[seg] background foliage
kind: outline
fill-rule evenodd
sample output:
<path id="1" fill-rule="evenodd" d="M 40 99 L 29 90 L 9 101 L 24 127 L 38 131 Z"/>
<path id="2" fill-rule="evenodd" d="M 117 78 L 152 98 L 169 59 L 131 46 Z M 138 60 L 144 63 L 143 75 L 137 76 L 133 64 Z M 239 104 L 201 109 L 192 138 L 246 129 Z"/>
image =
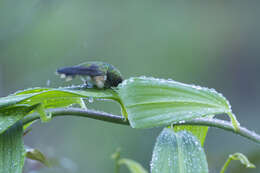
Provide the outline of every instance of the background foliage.
<path id="1" fill-rule="evenodd" d="M 259 2 L 254 1 L 248 2 L 241 1 L 220 3 L 221 2 L 199 2 L 179 3 L 172 1 L 125 1 L 113 0 L 109 1 L 79 0 L 74 1 L 62 0 L 30 0 L 26 1 L 0 0 L 0 96 L 5 96 L 21 89 L 39 86 L 45 87 L 48 82 L 53 87 L 69 85 L 54 75 L 56 68 L 63 66 L 68 66 L 91 60 L 107 61 L 120 69 L 125 78 L 143 75 L 164 78 L 171 78 L 178 81 L 211 87 L 224 94 L 231 102 L 233 109 L 242 125 L 259 132 L 260 108 L 260 82 L 259 78 L 260 70 L 259 46 L 260 38 L 259 32 L 260 26 L 259 20 L 260 10 Z M 143 130 L 138 130 L 123 126 L 92 120 L 71 118 L 67 117 L 55 119 L 49 123 L 35 127 L 32 132 L 25 137 L 25 144 L 34 147 L 38 148 L 49 156 L 60 160 L 64 168 L 53 168 L 52 172 L 56 173 L 67 172 L 112 172 L 114 166 L 110 156 L 117 147 L 121 147 L 124 156 L 138 161 L 148 169 L 154 143 L 161 129 Z M 258 172 L 260 167 L 259 148 L 256 144 L 221 130 L 211 128 L 205 143 L 210 172 L 218 172 L 225 161 L 229 153 L 242 152 L 256 165 L 257 169 L 245 169 L 236 162 L 230 164 L 234 171 Z M 113 103 L 109 104 L 95 103 L 90 107 L 103 108 L 107 111 L 119 114 L 120 108 Z M 27 164 L 27 170 L 41 166 L 36 164 Z M 48 173 L 50 169 L 41 169 L 40 173 Z M 69 84 L 82 82 L 76 80 Z"/>

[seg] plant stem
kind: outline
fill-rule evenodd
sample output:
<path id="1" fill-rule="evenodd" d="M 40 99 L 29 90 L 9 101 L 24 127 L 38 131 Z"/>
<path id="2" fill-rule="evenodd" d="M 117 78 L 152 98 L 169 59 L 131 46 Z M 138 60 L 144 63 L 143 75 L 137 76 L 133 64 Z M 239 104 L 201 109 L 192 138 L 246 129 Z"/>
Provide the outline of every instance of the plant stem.
<path id="1" fill-rule="evenodd" d="M 77 108 L 57 108 L 53 109 L 48 109 L 46 112 L 51 114 L 53 116 L 51 117 L 66 116 L 73 116 L 89 118 L 105 121 L 114 123 L 118 124 L 129 125 L 129 123 L 125 118 L 121 116 L 115 115 L 108 113 L 94 110 Z M 39 115 L 36 113 L 34 113 L 28 116 L 23 119 L 23 124 L 26 124 L 38 119 L 39 119 Z"/>
<path id="2" fill-rule="evenodd" d="M 114 154 L 113 153 L 112 157 L 115 161 L 115 173 L 120 173 L 120 166 L 119 162 L 120 158 L 120 148 L 118 148 Z"/>
<path id="3" fill-rule="evenodd" d="M 46 112 L 51 113 L 52 117 L 61 116 L 76 116 L 90 118 L 109 122 L 116 123 L 116 124 L 129 125 L 129 122 L 122 116 L 114 115 L 109 113 L 92 110 L 88 109 L 72 108 L 56 108 L 54 109 L 48 109 Z M 244 127 L 240 126 L 236 129 L 234 129 L 233 125 L 230 123 L 226 121 L 216 119 L 202 118 L 198 118 L 190 120 L 189 120 L 173 123 L 173 125 L 193 125 L 208 126 L 220 128 L 234 133 L 260 144 L 260 135 L 259 135 L 254 132 L 249 130 Z M 23 124 L 26 124 L 38 119 L 39 119 L 39 115 L 35 113 L 23 119 Z"/>
<path id="4" fill-rule="evenodd" d="M 114 162 L 116 162 L 115 165 L 115 173 L 121 173 L 119 171 L 120 165 L 119 167 L 118 159 Z"/>
<path id="5" fill-rule="evenodd" d="M 229 157 L 228 158 L 222 168 L 220 172 L 220 173 L 224 173 L 232 159 Z"/>
<path id="6" fill-rule="evenodd" d="M 252 131 L 251 131 L 244 127 L 240 126 L 236 127 L 238 128 L 236 130 L 232 124 L 232 123 L 222 120 L 217 119 L 203 118 L 195 118 L 197 119 L 188 120 L 183 123 L 176 123 L 176 125 L 198 125 L 215 127 L 220 128 L 225 130 L 230 131 L 234 133 L 244 137 L 255 142 L 260 144 L 260 135 Z"/>

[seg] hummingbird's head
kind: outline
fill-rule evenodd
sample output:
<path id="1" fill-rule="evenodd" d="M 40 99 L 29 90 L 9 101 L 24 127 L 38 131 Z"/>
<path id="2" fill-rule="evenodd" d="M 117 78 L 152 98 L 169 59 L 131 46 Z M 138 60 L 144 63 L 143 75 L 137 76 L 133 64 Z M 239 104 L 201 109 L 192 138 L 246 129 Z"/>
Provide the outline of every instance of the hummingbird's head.
<path id="1" fill-rule="evenodd" d="M 121 82 L 122 84 L 123 78 L 121 74 L 120 71 L 113 66 L 109 64 L 109 67 L 107 73 L 107 77 L 105 85 L 106 88 L 115 87 L 117 87 Z"/>

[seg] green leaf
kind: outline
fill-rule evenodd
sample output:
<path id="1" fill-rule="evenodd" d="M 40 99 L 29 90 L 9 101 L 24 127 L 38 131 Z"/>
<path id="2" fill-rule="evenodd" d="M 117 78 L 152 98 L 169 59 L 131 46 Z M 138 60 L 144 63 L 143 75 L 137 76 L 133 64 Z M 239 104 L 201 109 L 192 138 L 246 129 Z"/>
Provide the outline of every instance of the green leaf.
<path id="1" fill-rule="evenodd" d="M 82 102 L 82 98 L 101 99 L 111 99 L 120 102 L 116 92 L 111 89 L 102 90 L 94 89 L 89 89 L 78 87 L 69 87 L 65 88 L 60 88 L 56 89 L 48 88 L 37 88 L 29 89 L 22 91 L 16 93 L 7 97 L 0 98 L 0 133 L 2 126 L 6 126 L 4 120 L 6 120 L 6 116 L 2 117 L 7 114 L 11 111 L 18 111 L 22 107 L 28 107 L 36 105 L 35 110 L 39 112 L 43 121 L 48 121 L 50 117 L 47 116 L 44 109 L 52 108 L 65 107 L 77 103 L 81 104 L 83 106 Z M 13 121 L 15 117 L 16 118 L 14 123 L 22 118 L 24 115 L 18 114 L 22 116 L 16 117 L 12 112 L 11 118 Z"/>
<path id="2" fill-rule="evenodd" d="M 228 156 L 233 160 L 238 160 L 244 165 L 248 168 L 255 168 L 255 165 L 250 162 L 247 158 L 246 156 L 241 153 L 233 153 L 235 154 Z"/>
<path id="3" fill-rule="evenodd" d="M 46 88 L 36 87 L 34 88 L 30 88 L 23 90 L 18 91 L 13 94 L 14 95 L 21 95 L 28 94 L 39 93 L 44 91 L 51 90 L 51 88 Z"/>
<path id="4" fill-rule="evenodd" d="M 79 99 L 81 98 L 85 98 L 106 99 L 112 99 L 116 100 L 117 98 L 115 93 L 114 91 L 110 89 L 106 90 L 90 89 L 77 89 L 71 88 L 73 89 L 67 88 L 61 88 L 57 89 L 49 89 L 35 94 L 31 97 L 19 102 L 19 104 L 27 104 L 32 105 L 36 104 L 41 103 L 45 109 L 50 108 L 54 108 L 67 106 L 72 104 L 79 103 Z M 25 91 L 28 92 L 28 91 L 29 90 Z"/>
<path id="5" fill-rule="evenodd" d="M 196 136 L 199 141 L 201 142 L 201 146 L 203 147 L 204 143 L 209 127 L 205 126 L 201 126 L 187 125 L 174 125 L 174 131 L 176 132 L 184 130 L 191 132 L 194 136 Z M 207 118 L 213 118 L 213 116 L 207 116 Z"/>
<path id="6" fill-rule="evenodd" d="M 65 107 L 77 103 L 83 106 L 82 98 L 91 99 L 109 99 L 114 100 L 120 102 L 116 92 L 112 89 L 101 90 L 99 89 L 91 89 L 78 86 L 79 87 L 68 87 L 55 89 L 51 88 L 35 88 L 29 89 L 22 91 L 16 92 L 16 93 L 6 97 L 0 98 L 0 134 L 6 130 L 6 129 L 14 124 L 21 119 L 27 114 L 32 112 L 32 110 L 40 113 L 42 121 L 47 122 L 51 117 L 46 114 L 44 109 L 52 108 Z"/>
<path id="7" fill-rule="evenodd" d="M 44 154 L 39 151 L 39 150 L 31 148 L 27 148 L 29 149 L 26 149 L 26 157 L 32 160 L 35 160 L 40 162 L 45 165 L 45 166 L 50 167 L 50 163 L 49 162 L 44 155 Z"/>
<path id="8" fill-rule="evenodd" d="M 136 77 L 125 80 L 122 84 L 120 84 L 117 91 L 122 102 L 125 107 L 131 126 L 135 128 L 148 128 L 168 125 L 174 122 L 212 115 L 232 112 L 231 108 L 228 101 L 223 96 L 212 89 L 204 88 L 197 86 L 184 84 L 176 81 L 142 77 Z"/>
<path id="9" fill-rule="evenodd" d="M 25 94 L 23 95 L 12 95 L 5 97 L 0 98 L 0 109 L 5 109 L 19 103 L 20 102 L 29 98 L 33 96 L 35 94 Z"/>
<path id="10" fill-rule="evenodd" d="M 255 168 L 255 165 L 250 162 L 244 154 L 240 153 L 235 153 L 231 155 L 229 155 L 229 157 L 224 165 L 221 170 L 220 173 L 224 173 L 228 166 L 232 159 L 233 160 L 238 160 L 244 165 L 248 168 Z"/>
<path id="11" fill-rule="evenodd" d="M 0 134 L 7 130 L 10 127 L 20 120 L 27 114 L 32 111 L 35 107 L 35 105 L 31 106 L 21 106 L 9 108 L 3 109 L 0 110 Z"/>
<path id="12" fill-rule="evenodd" d="M 206 157 L 204 151 L 199 142 L 192 134 L 186 131 L 182 131 L 175 133 L 173 129 L 165 128 L 158 137 L 154 148 L 153 153 L 151 164 L 151 173 L 208 173 L 208 167 Z"/>
<path id="13" fill-rule="evenodd" d="M 0 107 L 1 109 L 19 105 L 33 105 L 41 103 L 44 107 L 45 108 L 54 108 L 67 106 L 71 104 L 79 103 L 79 99 L 82 98 L 106 99 L 110 99 L 118 101 L 117 93 L 116 93 L 111 89 L 102 90 L 98 89 L 79 87 L 66 87 L 64 88 L 57 88 L 59 89 L 51 88 L 35 88 L 29 89 L 22 91 L 17 92 L 14 94 L 6 97 L 0 98 Z"/>
<path id="14" fill-rule="evenodd" d="M 142 166 L 143 165 L 141 165 L 135 161 L 130 159 L 120 159 L 119 162 L 119 164 L 125 164 L 127 166 L 131 173 L 147 173 L 149 172 L 145 170 Z"/>
<path id="15" fill-rule="evenodd" d="M 196 138 L 200 141 L 202 148 L 204 144 L 204 143 L 208 130 L 209 127 L 205 126 L 201 126 L 187 125 L 182 125 L 178 126 L 179 125 L 175 126 L 174 127 L 174 131 L 177 132 L 185 130 L 191 132 L 194 136 L 198 137 Z"/>
<path id="16" fill-rule="evenodd" d="M 19 122 L 17 123 L 2 134 L 0 136 L 0 146 L 1 150 L 0 155 L 0 173 L 22 173 L 23 169 L 24 162 L 25 156 L 25 151 L 23 143 L 23 138 L 22 140 L 23 132 L 22 124 L 23 123 Z"/>

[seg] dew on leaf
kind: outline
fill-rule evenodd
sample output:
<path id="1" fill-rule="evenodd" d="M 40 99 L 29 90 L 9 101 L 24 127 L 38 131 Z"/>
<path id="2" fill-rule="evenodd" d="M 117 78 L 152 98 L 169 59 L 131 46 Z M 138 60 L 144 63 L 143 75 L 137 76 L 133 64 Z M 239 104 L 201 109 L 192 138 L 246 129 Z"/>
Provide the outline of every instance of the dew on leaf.
<path id="1" fill-rule="evenodd" d="M 92 97 L 88 97 L 88 101 L 89 103 L 93 103 L 94 102 L 94 98 Z"/>

